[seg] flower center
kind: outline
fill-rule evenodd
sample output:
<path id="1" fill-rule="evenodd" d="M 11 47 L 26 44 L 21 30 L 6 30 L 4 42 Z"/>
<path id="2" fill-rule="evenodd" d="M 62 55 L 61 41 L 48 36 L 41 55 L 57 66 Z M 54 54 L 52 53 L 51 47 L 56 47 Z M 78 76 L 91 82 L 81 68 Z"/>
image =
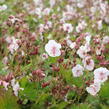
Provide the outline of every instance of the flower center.
<path id="1" fill-rule="evenodd" d="M 90 59 L 88 59 L 87 61 L 86 59 L 86 64 L 89 65 L 90 63 Z"/>
<path id="2" fill-rule="evenodd" d="M 100 74 L 100 78 L 102 81 L 105 77 L 105 75 L 102 71 Z"/>
<path id="3" fill-rule="evenodd" d="M 53 46 L 51 52 L 52 50 L 53 55 L 57 54 L 56 53 L 56 48 L 57 47 Z"/>

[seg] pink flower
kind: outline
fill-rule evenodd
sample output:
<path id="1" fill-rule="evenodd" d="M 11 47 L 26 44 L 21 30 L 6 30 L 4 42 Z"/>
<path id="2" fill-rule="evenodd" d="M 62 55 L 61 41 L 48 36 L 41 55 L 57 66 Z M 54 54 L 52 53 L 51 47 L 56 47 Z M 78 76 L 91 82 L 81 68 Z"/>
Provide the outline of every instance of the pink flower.
<path id="1" fill-rule="evenodd" d="M 101 83 L 105 82 L 108 78 L 109 74 L 109 70 L 107 68 L 101 67 L 94 70 L 94 82 Z"/>
<path id="2" fill-rule="evenodd" d="M 92 57 L 88 56 L 84 58 L 82 62 L 83 62 L 84 68 L 90 71 L 92 71 L 94 68 L 94 61 L 90 58 Z"/>
<path id="3" fill-rule="evenodd" d="M 8 90 L 8 87 L 9 83 L 4 81 L 2 82 L 4 87 L 5 87 L 6 90 Z"/>
<path id="4" fill-rule="evenodd" d="M 73 13 L 69 11 L 65 12 L 63 12 L 63 19 L 66 20 L 71 20 L 75 14 L 74 10 Z"/>
<path id="5" fill-rule="evenodd" d="M 70 33 L 74 30 L 73 29 L 72 25 L 68 23 L 64 23 L 63 26 L 63 30 L 66 32 Z"/>
<path id="6" fill-rule="evenodd" d="M 2 61 L 3 64 L 7 65 L 8 61 L 8 57 L 4 57 Z"/>
<path id="7" fill-rule="evenodd" d="M 5 89 L 8 90 L 8 87 L 9 83 L 5 81 L 1 80 L 0 81 L 0 85 L 4 86 Z"/>
<path id="8" fill-rule="evenodd" d="M 72 72 L 74 77 L 78 77 L 84 74 L 83 73 L 84 68 L 79 64 L 76 65 L 76 66 L 72 68 Z"/>
<path id="9" fill-rule="evenodd" d="M 41 57 L 43 58 L 43 60 L 47 59 L 48 57 L 49 56 L 45 53 L 43 53 Z"/>
<path id="10" fill-rule="evenodd" d="M 60 52 L 61 46 L 62 45 L 58 43 L 54 40 L 49 40 L 49 41 L 45 46 L 45 50 L 48 54 L 48 55 L 52 57 L 56 57 L 61 55 L 61 50 Z"/>
<path id="11" fill-rule="evenodd" d="M 109 43 L 109 36 L 105 36 L 104 38 L 103 36 L 103 44 L 105 44 Z"/>
<path id="12" fill-rule="evenodd" d="M 51 10 L 50 8 L 45 8 L 43 11 L 43 15 L 49 15 Z"/>
<path id="13" fill-rule="evenodd" d="M 80 58 L 84 58 L 87 54 L 86 50 L 84 46 L 82 46 L 77 50 L 77 54 L 78 54 Z"/>
<path id="14" fill-rule="evenodd" d="M 22 21 L 14 16 L 10 15 L 12 16 L 9 16 L 9 21 L 10 21 L 14 24 L 16 21 L 21 22 L 22 22 Z"/>
<path id="15" fill-rule="evenodd" d="M 19 47 L 19 45 L 17 43 L 13 43 L 9 45 L 8 49 L 10 50 L 11 54 L 13 54 L 15 50 L 16 51 Z"/>
<path id="16" fill-rule="evenodd" d="M 72 42 L 71 40 L 67 39 L 66 41 L 68 46 L 72 49 L 76 47 L 76 42 Z"/>
<path id="17" fill-rule="evenodd" d="M 92 84 L 88 87 L 86 88 L 87 92 L 94 96 L 99 92 L 101 87 L 99 83 L 95 83 L 93 84 Z"/>
<path id="18" fill-rule="evenodd" d="M 79 33 L 86 28 L 87 24 L 84 20 L 80 22 L 76 28 L 76 32 Z"/>
<path id="19" fill-rule="evenodd" d="M 96 55 L 100 55 L 105 49 L 105 48 L 104 44 L 100 44 L 96 49 Z"/>
<path id="20" fill-rule="evenodd" d="M 80 47 L 77 51 L 77 55 L 78 54 L 80 58 L 85 58 L 87 56 L 87 52 L 91 51 L 90 50 L 90 46 L 87 44 L 86 43 L 84 47 L 83 45 L 81 46 Z"/>
<path id="21" fill-rule="evenodd" d="M 47 21 L 44 27 L 44 29 L 48 30 L 48 29 L 52 28 L 52 22 L 51 21 Z"/>
<path id="22" fill-rule="evenodd" d="M 15 39 L 15 37 L 7 37 L 6 40 L 9 45 L 8 48 L 12 55 L 14 52 L 15 51 L 19 48 L 18 42 L 21 40 Z"/>
<path id="23" fill-rule="evenodd" d="M 40 24 L 39 27 L 39 33 L 40 33 L 44 32 L 44 28 L 45 30 L 44 25 L 45 24 Z"/>

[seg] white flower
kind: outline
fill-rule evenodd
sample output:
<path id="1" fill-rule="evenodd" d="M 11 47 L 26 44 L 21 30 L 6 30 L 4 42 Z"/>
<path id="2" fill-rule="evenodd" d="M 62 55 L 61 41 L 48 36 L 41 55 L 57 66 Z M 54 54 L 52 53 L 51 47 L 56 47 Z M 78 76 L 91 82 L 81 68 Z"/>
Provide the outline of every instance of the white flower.
<path id="1" fill-rule="evenodd" d="M 44 31 L 44 24 L 40 24 L 39 27 L 39 33 L 45 32 Z"/>
<path id="2" fill-rule="evenodd" d="M 77 7 L 82 8 L 85 6 L 85 0 L 77 0 Z"/>
<path id="3" fill-rule="evenodd" d="M 15 96 L 18 96 L 18 92 L 20 89 L 19 83 L 17 82 L 13 87 L 13 89 Z"/>
<path id="4" fill-rule="evenodd" d="M 67 21 L 67 20 L 71 20 L 75 14 L 73 10 L 73 13 L 71 12 L 66 11 L 68 12 L 63 12 L 63 19 Z M 65 23 L 65 22 L 64 21 L 64 23 Z"/>
<path id="5" fill-rule="evenodd" d="M 109 74 L 109 70 L 107 68 L 101 67 L 94 70 L 94 82 L 101 83 L 105 82 L 108 78 Z"/>
<path id="6" fill-rule="evenodd" d="M 90 46 L 87 44 L 86 43 L 84 47 L 83 45 L 81 46 L 80 47 L 77 51 L 77 55 L 78 54 L 80 58 L 85 58 L 87 56 L 87 52 L 91 51 L 90 50 Z"/>
<path id="7" fill-rule="evenodd" d="M 104 19 L 104 20 L 108 25 L 109 23 L 109 16 L 105 16 Z"/>
<path id="8" fill-rule="evenodd" d="M 76 42 L 72 42 L 69 47 L 72 49 L 76 47 Z"/>
<path id="9" fill-rule="evenodd" d="M 54 40 L 49 40 L 49 41 L 45 46 L 45 50 L 48 54 L 48 55 L 52 57 L 56 57 L 61 55 L 61 50 L 60 52 L 61 46 L 62 45 L 58 43 Z"/>
<path id="10" fill-rule="evenodd" d="M 84 58 L 87 54 L 87 53 L 84 46 L 82 46 L 77 50 L 77 54 L 78 54 L 80 58 Z"/>
<path id="11" fill-rule="evenodd" d="M 105 48 L 104 44 L 102 44 L 96 48 L 96 55 L 100 55 Z"/>
<path id="12" fill-rule="evenodd" d="M 102 28 L 102 20 L 101 20 L 97 22 L 98 28 L 98 30 L 101 30 Z"/>
<path id="13" fill-rule="evenodd" d="M 7 9 L 7 5 L 3 4 L 5 5 L 0 6 L 0 11 L 3 11 Z"/>
<path id="14" fill-rule="evenodd" d="M 66 42 L 67 40 L 67 44 L 71 49 L 75 48 L 76 44 L 76 42 L 72 42 L 71 40 L 67 39 Z"/>
<path id="15" fill-rule="evenodd" d="M 50 4 L 51 9 L 55 4 L 56 1 L 54 0 L 50 0 L 49 2 Z"/>
<path id="16" fill-rule="evenodd" d="M 52 22 L 51 21 L 47 21 L 44 27 L 46 29 L 52 28 Z"/>
<path id="17" fill-rule="evenodd" d="M 106 3 L 100 3 L 100 10 L 103 17 L 105 17 L 107 10 L 106 9 L 108 5 L 108 3 L 104 2 Z"/>
<path id="18" fill-rule="evenodd" d="M 63 26 L 63 30 L 69 33 L 70 33 L 74 30 L 73 29 L 72 25 L 68 23 L 64 23 Z"/>
<path id="19" fill-rule="evenodd" d="M 11 85 L 14 86 L 15 82 L 15 78 L 11 80 Z"/>
<path id="20" fill-rule="evenodd" d="M 35 5 L 38 6 L 40 6 L 41 8 L 42 4 L 42 0 L 33 0 Z"/>
<path id="21" fill-rule="evenodd" d="M 105 36 L 104 38 L 103 36 L 103 42 L 102 40 L 103 44 L 105 44 L 109 43 L 109 36 Z"/>
<path id="22" fill-rule="evenodd" d="M 92 57 L 88 56 L 84 58 L 82 62 L 83 62 L 84 68 L 90 71 L 92 71 L 94 68 L 94 61 L 90 58 Z"/>
<path id="23" fill-rule="evenodd" d="M 43 60 L 47 59 L 48 57 L 49 56 L 45 53 L 43 53 L 41 57 L 43 58 Z"/>
<path id="24" fill-rule="evenodd" d="M 96 51 L 96 55 L 100 55 L 101 53 L 101 48 L 97 48 Z"/>
<path id="25" fill-rule="evenodd" d="M 7 37 L 6 40 L 9 45 L 8 48 L 12 55 L 14 52 L 15 51 L 19 48 L 18 42 L 21 40 L 15 39 L 15 37 Z"/>
<path id="26" fill-rule="evenodd" d="M 11 54 L 13 54 L 15 50 L 16 51 L 19 47 L 19 45 L 17 43 L 13 43 L 9 45 L 8 49 L 10 50 Z"/>
<path id="27" fill-rule="evenodd" d="M 90 45 L 91 44 L 87 43 L 83 46 L 86 48 L 86 52 L 90 52 L 91 48 L 90 50 Z"/>
<path id="28" fill-rule="evenodd" d="M 5 56 L 2 61 L 2 63 L 6 65 L 8 62 L 8 58 L 9 57 Z"/>
<path id="29" fill-rule="evenodd" d="M 21 22 L 21 20 L 17 18 L 16 17 L 11 15 L 9 18 L 9 22 L 10 20 L 13 24 L 17 21 Z"/>
<path id="30" fill-rule="evenodd" d="M 76 28 L 76 32 L 78 33 L 85 29 L 87 25 L 87 24 L 84 20 L 80 22 Z"/>
<path id="31" fill-rule="evenodd" d="M 91 7 L 90 10 L 93 15 L 96 11 L 97 10 L 96 7 Z"/>
<path id="32" fill-rule="evenodd" d="M 63 18 L 61 19 L 60 20 L 61 25 L 62 24 L 65 23 L 65 19 Z"/>
<path id="33" fill-rule="evenodd" d="M 87 44 L 90 44 L 91 39 L 91 35 L 89 34 L 87 35 L 86 35 L 85 39 Z"/>
<path id="34" fill-rule="evenodd" d="M 74 8 L 70 5 L 66 5 L 66 8 L 67 12 L 73 12 L 74 10 Z"/>
<path id="35" fill-rule="evenodd" d="M 76 65 L 76 66 L 72 68 L 72 72 L 74 77 L 78 77 L 84 74 L 83 73 L 84 68 L 79 64 Z"/>
<path id="36" fill-rule="evenodd" d="M 51 10 L 50 8 L 45 8 L 43 11 L 43 15 L 49 15 Z"/>
<path id="37" fill-rule="evenodd" d="M 12 85 L 15 96 L 18 96 L 18 91 L 20 90 L 24 90 L 24 88 L 20 88 L 20 86 L 18 82 L 17 81 L 16 83 L 14 78 L 12 81 L 11 79 L 11 85 Z"/>
<path id="38" fill-rule="evenodd" d="M 23 57 L 25 54 L 25 53 L 22 49 L 21 54 Z"/>
<path id="39" fill-rule="evenodd" d="M 87 92 L 94 96 L 99 92 L 101 87 L 99 83 L 95 83 L 93 84 L 92 84 L 88 87 L 86 88 Z"/>
<path id="40" fill-rule="evenodd" d="M 9 45 L 12 41 L 12 38 L 10 37 L 6 37 L 6 39 L 5 39 L 8 44 L 9 42 Z"/>
<path id="41" fill-rule="evenodd" d="M 36 8 L 35 10 L 35 14 L 39 17 L 37 18 L 41 18 L 42 13 L 42 9 L 40 8 Z"/>

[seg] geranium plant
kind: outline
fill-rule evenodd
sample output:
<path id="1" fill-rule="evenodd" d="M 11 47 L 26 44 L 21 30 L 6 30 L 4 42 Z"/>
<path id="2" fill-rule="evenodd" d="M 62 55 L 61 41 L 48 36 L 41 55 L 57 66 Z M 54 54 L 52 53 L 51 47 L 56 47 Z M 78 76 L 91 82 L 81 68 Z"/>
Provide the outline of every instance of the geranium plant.
<path id="1" fill-rule="evenodd" d="M 107 0 L 0 0 L 0 109 L 109 109 L 109 1 Z"/>

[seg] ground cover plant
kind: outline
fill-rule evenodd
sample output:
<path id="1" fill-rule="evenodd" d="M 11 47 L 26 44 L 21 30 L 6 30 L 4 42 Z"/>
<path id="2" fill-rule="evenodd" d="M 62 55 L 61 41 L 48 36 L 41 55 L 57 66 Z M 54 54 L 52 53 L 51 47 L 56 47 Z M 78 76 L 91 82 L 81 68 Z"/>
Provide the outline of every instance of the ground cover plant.
<path id="1" fill-rule="evenodd" d="M 0 109 L 109 109 L 109 1 L 107 0 L 0 0 Z"/>

